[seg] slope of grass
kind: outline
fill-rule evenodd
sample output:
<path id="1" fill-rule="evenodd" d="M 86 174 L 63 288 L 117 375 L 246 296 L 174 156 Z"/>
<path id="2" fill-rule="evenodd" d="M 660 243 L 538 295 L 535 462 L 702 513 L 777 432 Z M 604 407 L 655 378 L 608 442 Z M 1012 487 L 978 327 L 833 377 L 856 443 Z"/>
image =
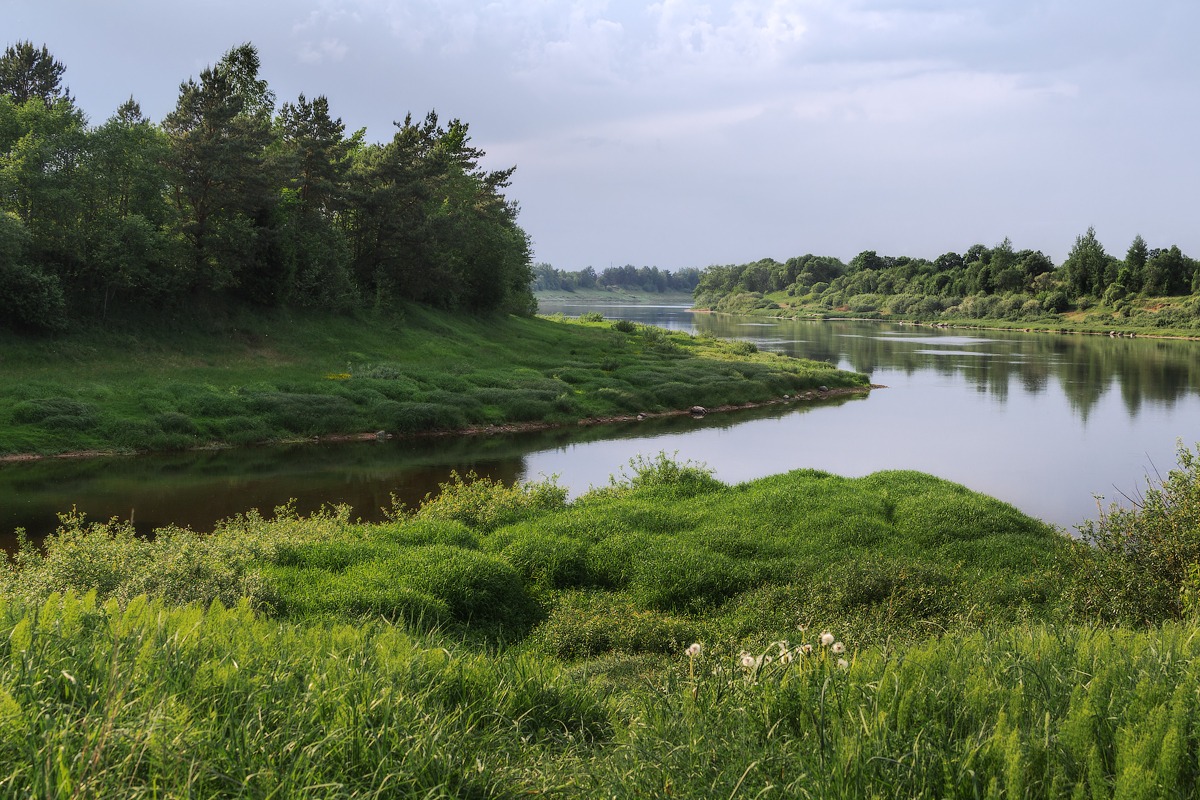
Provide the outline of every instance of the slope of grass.
<path id="1" fill-rule="evenodd" d="M 1200 783 L 1200 637 L 1195 622 L 1170 622 L 1149 629 L 1097 628 L 1072 616 L 1068 600 L 1085 548 L 1005 504 L 924 474 L 892 471 L 855 479 L 802 470 L 729 487 L 701 467 L 660 458 L 639 461 L 610 485 L 568 503 L 553 481 L 511 488 L 488 480 L 456 479 L 416 511 L 396 508 L 391 522 L 361 526 L 336 509 L 304 519 L 284 508 L 271 520 L 252 513 L 229 521 L 208 537 L 174 530 L 143 541 L 118 523 L 94 524 L 70 515 L 42 553 L 27 548 L 3 574 L 0 611 L 0 786 L 5 794 L 49 796 L 592 797 L 1188 797 Z"/>
<path id="2" fill-rule="evenodd" d="M 77 334 L 50 340 L 0 336 L 6 380 L 0 388 L 0 455 L 85 450 L 159 450 L 377 432 L 407 434 L 516 423 L 563 424 L 586 418 L 762 401 L 818 386 L 840 387 L 865 386 L 866 377 L 837 371 L 828 365 L 754 352 L 742 345 L 639 326 L 515 317 L 482 319 L 411 307 L 403 315 L 351 318 L 344 316 L 243 318 L 220 329 Z"/>

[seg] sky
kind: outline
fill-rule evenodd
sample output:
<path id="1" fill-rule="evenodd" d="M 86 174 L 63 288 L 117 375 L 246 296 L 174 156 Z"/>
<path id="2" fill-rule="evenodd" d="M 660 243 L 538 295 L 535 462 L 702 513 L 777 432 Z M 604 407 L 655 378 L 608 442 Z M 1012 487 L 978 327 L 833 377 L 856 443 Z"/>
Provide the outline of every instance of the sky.
<path id="1" fill-rule="evenodd" d="M 280 102 L 324 95 L 350 132 L 363 127 L 372 142 L 391 139 L 394 121 L 436 110 L 441 118 L 464 120 L 489 170 L 517 166 L 508 195 L 521 204 L 520 223 L 532 239 L 535 259 L 565 270 L 633 264 L 675 269 L 816 254 L 849 259 L 862 250 L 927 258 L 1009 238 L 1016 249 L 1039 249 L 1059 264 L 1090 225 L 1109 252 L 1122 257 L 1135 235 L 1200 258 L 1200 47 L 1200 2 L 1184 0 L 745 0 L 735 2 L 554 0 L 0 0 L 0 45 L 26 40 L 46 47 L 66 67 L 65 82 L 93 124 L 101 124 L 131 95 L 156 122 L 174 108 L 180 84 L 244 41 L 258 47 L 264 77 Z"/>

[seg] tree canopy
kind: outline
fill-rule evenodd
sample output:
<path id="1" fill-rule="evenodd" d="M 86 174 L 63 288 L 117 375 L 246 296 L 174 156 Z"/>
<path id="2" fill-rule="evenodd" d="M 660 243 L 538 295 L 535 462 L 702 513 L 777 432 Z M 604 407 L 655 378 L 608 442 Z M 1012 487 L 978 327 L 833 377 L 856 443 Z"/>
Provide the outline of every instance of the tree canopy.
<path id="1" fill-rule="evenodd" d="M 249 42 L 231 48 L 216 63 L 181 82 L 175 107 L 159 124 L 147 119 L 132 97 L 101 125 L 90 126 L 61 84 L 65 69 L 46 49 L 24 41 L 8 47 L 0 65 L 0 327 L 52 330 L 82 320 L 137 319 L 147 310 L 293 307 L 338 310 L 416 302 L 478 314 L 533 311 L 529 239 L 517 223 L 518 205 L 504 194 L 514 169 L 486 170 L 485 153 L 471 144 L 468 124 L 456 119 L 444 124 L 433 111 L 417 122 L 407 114 L 388 142 L 368 143 L 363 130 L 349 134 L 326 97 L 300 97 L 279 105 L 262 73 L 258 50 Z"/>

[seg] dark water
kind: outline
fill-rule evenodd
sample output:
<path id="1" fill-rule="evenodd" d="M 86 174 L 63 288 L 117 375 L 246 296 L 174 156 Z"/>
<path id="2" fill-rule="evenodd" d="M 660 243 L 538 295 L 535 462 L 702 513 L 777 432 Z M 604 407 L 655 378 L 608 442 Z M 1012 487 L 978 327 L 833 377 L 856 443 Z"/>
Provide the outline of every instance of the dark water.
<path id="1" fill-rule="evenodd" d="M 1200 438 L 1200 343 L 1039 334 L 949 331 L 871 323 L 778 323 L 691 313 L 682 307 L 627 306 L 602 308 L 604 315 L 755 341 L 760 347 L 832 362 L 871 375 L 873 383 L 889 386 L 866 397 L 824 404 L 783 406 L 736 413 L 514 435 L 263 448 L 72 461 L 56 460 L 0 465 L 0 536 L 19 526 L 38 536 L 54 529 L 56 514 L 74 505 L 93 519 L 131 518 L 143 532 L 172 523 L 206 530 L 215 520 L 257 507 L 265 513 L 293 498 L 302 513 L 329 503 L 346 503 L 363 519 L 377 519 L 392 494 L 412 506 L 454 470 L 514 481 L 554 475 L 575 494 L 606 482 L 635 456 L 664 452 L 710 465 L 723 481 L 736 482 L 805 466 L 856 477 L 881 469 L 915 469 L 939 475 L 1011 502 L 1026 512 L 1068 528 L 1097 513 L 1096 493 L 1115 501 L 1144 488 L 1146 476 L 1173 467 L 1177 439 L 1190 445 Z M 542 311 L 572 314 L 596 308 L 544 307 Z"/>

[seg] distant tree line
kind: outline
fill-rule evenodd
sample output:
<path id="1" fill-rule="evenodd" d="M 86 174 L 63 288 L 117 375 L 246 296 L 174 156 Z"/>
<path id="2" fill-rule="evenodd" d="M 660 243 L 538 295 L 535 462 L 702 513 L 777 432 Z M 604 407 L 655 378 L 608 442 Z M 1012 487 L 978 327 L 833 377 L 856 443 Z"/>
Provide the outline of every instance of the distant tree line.
<path id="1" fill-rule="evenodd" d="M 1140 235 L 1133 240 L 1123 260 L 1107 253 L 1091 227 L 1077 238 L 1065 261 L 1057 266 L 1041 250 L 1015 250 L 1009 238 L 993 247 L 975 244 L 964 253 L 948 252 L 932 260 L 903 256 L 882 256 L 873 251 L 861 252 L 847 264 L 834 257 L 806 255 L 781 263 L 770 258 L 746 264 L 709 267 L 702 272 L 695 294 L 697 306 L 735 312 L 776 305 L 767 295 L 777 293 L 831 309 L 860 313 L 881 312 L 927 318 L 941 314 L 982 318 L 1030 318 L 1103 303 L 1122 314 L 1136 297 L 1164 297 L 1200 294 L 1200 263 L 1182 253 L 1179 247 L 1150 248 Z"/>
<path id="2" fill-rule="evenodd" d="M 530 244 L 517 222 L 518 206 L 503 195 L 513 170 L 487 171 L 479 164 L 485 153 L 471 145 L 466 122 L 441 120 L 432 111 L 420 121 L 407 115 L 389 142 L 368 143 L 363 129 L 349 135 L 324 96 L 279 104 L 260 74 L 259 52 L 249 43 L 231 49 L 214 65 L 180 84 L 177 106 L 159 124 L 148 120 L 132 97 L 101 125 L 91 126 L 62 83 L 64 68 L 45 48 L 20 41 L 0 55 L 0 326 L 17 329 L 59 329 L 73 320 L 106 320 L 163 308 L 216 309 L 240 305 L 341 310 L 407 301 L 470 312 L 532 313 Z"/>
<path id="3" fill-rule="evenodd" d="M 652 293 L 679 292 L 692 294 L 699 282 L 701 271 L 696 268 L 685 268 L 674 272 L 650 266 L 636 267 L 632 265 L 605 268 L 599 275 L 591 265 L 579 271 L 567 271 L 556 269 L 548 263 L 538 263 L 533 266 L 533 291 L 568 291 L 611 288 Z"/>

